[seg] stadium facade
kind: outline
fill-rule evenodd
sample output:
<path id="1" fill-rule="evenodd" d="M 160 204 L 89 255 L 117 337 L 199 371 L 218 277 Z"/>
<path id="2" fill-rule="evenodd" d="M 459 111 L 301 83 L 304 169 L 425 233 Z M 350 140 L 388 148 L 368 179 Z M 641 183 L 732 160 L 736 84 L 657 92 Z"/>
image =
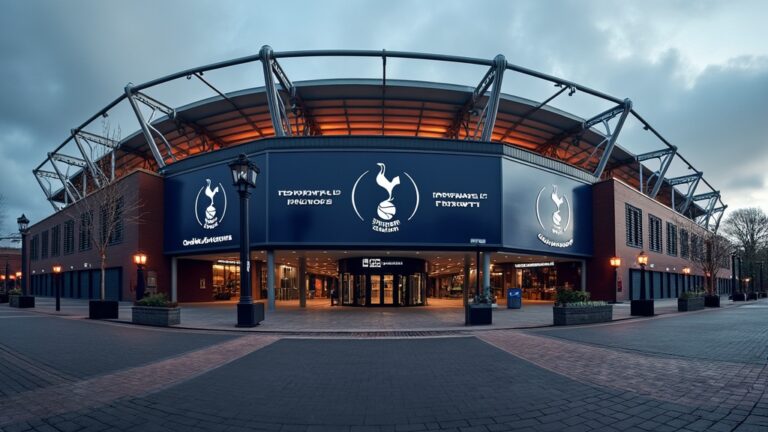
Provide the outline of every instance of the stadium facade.
<path id="1" fill-rule="evenodd" d="M 466 298 L 474 294 L 478 274 L 502 304 L 506 287 L 522 288 L 525 299 L 552 301 L 556 287 L 588 290 L 594 299 L 621 301 L 639 297 L 640 275 L 636 257 L 642 250 L 649 256 L 648 285 L 653 298 L 676 297 L 680 292 L 704 286 L 704 275 L 692 258 L 701 253 L 704 230 L 716 231 L 725 208 L 718 191 L 656 129 L 637 113 L 628 99 L 619 99 L 581 85 L 507 63 L 503 56 L 487 59 L 385 51 L 338 51 L 274 52 L 267 45 L 257 55 L 187 70 L 140 85 L 129 85 L 119 97 L 76 129 L 33 171 L 55 213 L 33 225 L 27 238 L 31 294 L 53 295 L 52 265 L 63 265 L 62 285 L 64 297 L 97 298 L 100 262 L 92 242 L 108 222 L 98 210 L 110 185 L 122 185 L 116 224 L 106 258 L 107 299 L 133 300 L 137 275 L 131 256 L 139 250 L 147 254 L 146 287 L 186 303 L 238 297 L 239 289 L 239 239 L 238 196 L 227 164 L 243 153 L 262 170 L 250 200 L 250 264 L 254 297 L 276 304 L 328 297 L 335 289 L 343 306 L 424 306 L 430 298 Z M 292 83 L 279 61 L 319 58 L 356 57 L 382 62 L 381 79 L 328 79 Z M 386 59 L 473 65 L 485 71 L 476 87 L 386 78 Z M 225 93 L 217 89 L 205 73 L 246 64 L 261 64 L 265 86 Z M 177 108 L 169 107 L 148 93 L 184 78 L 203 82 L 215 96 Z M 121 103 L 131 108 L 141 128 L 121 141 L 88 131 Z M 537 102 L 501 92 L 502 80 L 512 75 L 554 84 L 552 96 Z M 587 119 L 551 107 L 553 100 L 582 92 L 607 108 Z M 618 142 L 622 129 L 629 120 L 646 130 L 658 150 L 637 154 Z M 731 292 L 730 272 L 726 269 L 717 275 L 720 293 Z M 674 166 L 688 171 L 680 177 L 666 176 Z M 623 259 L 618 270 L 608 264 L 613 256 Z"/>

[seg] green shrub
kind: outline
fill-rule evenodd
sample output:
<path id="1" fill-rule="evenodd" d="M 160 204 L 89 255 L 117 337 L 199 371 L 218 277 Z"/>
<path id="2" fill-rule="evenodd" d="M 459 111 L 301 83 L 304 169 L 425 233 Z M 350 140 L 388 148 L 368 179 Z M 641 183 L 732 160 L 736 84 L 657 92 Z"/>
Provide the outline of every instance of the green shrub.
<path id="1" fill-rule="evenodd" d="M 571 303 L 581 303 L 589 301 L 589 293 L 582 291 L 578 291 L 562 288 L 558 288 L 557 291 L 555 304 L 558 306 L 564 306 Z"/>
<path id="2" fill-rule="evenodd" d="M 154 294 L 150 294 L 145 296 L 141 299 L 134 303 L 138 306 L 163 307 L 177 307 L 178 304 L 175 302 L 170 302 L 167 298 L 165 293 L 158 293 Z"/>
<path id="3" fill-rule="evenodd" d="M 7 294 L 10 296 L 17 296 L 22 294 L 21 290 L 17 288 L 15 289 L 9 290 Z"/>
<path id="4" fill-rule="evenodd" d="M 700 297 L 704 297 L 706 292 L 702 291 L 688 291 L 680 294 L 678 298 L 681 299 L 688 299 Z"/>

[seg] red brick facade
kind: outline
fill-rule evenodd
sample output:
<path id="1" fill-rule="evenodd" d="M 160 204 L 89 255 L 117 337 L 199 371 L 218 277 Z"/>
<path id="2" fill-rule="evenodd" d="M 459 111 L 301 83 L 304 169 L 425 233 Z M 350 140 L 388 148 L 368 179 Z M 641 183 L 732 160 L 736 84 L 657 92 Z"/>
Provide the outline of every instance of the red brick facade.
<path id="1" fill-rule="evenodd" d="M 588 263 L 588 288 L 594 300 L 619 301 L 628 301 L 630 292 L 630 269 L 638 269 L 637 256 L 642 250 L 649 256 L 647 271 L 660 272 L 682 275 L 682 269 L 688 266 L 691 270 L 691 277 L 704 277 L 702 269 L 690 260 L 681 257 L 679 242 L 680 221 L 684 219 L 679 213 L 616 179 L 610 179 L 593 185 L 593 210 L 594 256 Z M 643 247 L 628 246 L 626 239 L 627 227 L 626 218 L 626 203 L 642 211 L 642 225 Z M 649 214 L 661 218 L 661 252 L 656 252 L 649 249 Z M 678 226 L 678 249 L 676 257 L 667 253 L 668 237 L 666 227 L 668 221 Z M 614 269 L 610 267 L 609 260 L 614 256 L 621 258 L 621 266 L 617 272 L 617 284 L 614 279 Z M 716 277 L 726 279 L 730 277 L 730 269 L 721 269 Z M 696 233 L 701 234 L 704 230 L 697 227 Z"/>
<path id="2" fill-rule="evenodd" d="M 119 180 L 120 188 L 131 192 L 124 194 L 125 220 L 138 220 L 134 223 L 124 222 L 122 241 L 108 247 L 106 265 L 112 275 L 109 284 L 119 284 L 119 299 L 124 300 L 134 300 L 137 276 L 136 267 L 132 260 L 133 254 L 140 250 L 148 255 L 146 274 L 156 276 L 158 291 L 168 291 L 170 284 L 170 262 L 163 254 L 163 180 L 161 176 L 144 170 L 137 170 Z M 31 277 L 29 287 L 31 294 L 50 295 L 52 267 L 57 264 L 62 266 L 64 295 L 85 298 L 98 297 L 99 259 L 96 249 L 79 250 L 79 216 L 73 205 L 68 209 L 58 212 L 31 226 L 27 236 L 28 268 Z M 58 245 L 58 253 L 54 255 L 52 230 L 56 226 L 61 227 L 60 243 L 64 242 L 64 222 L 74 219 L 74 250 L 67 254 L 62 243 Z M 41 253 L 37 253 L 37 259 L 31 259 L 31 244 L 37 235 L 40 239 L 47 230 L 49 241 L 47 258 L 43 258 Z M 98 235 L 99 215 L 94 215 L 94 235 Z M 98 199 L 98 191 L 84 199 Z M 69 289 L 70 285 L 83 287 L 82 291 Z M 117 287 L 110 286 L 108 292 L 117 293 Z M 139 205 L 132 205 L 138 199 Z"/>

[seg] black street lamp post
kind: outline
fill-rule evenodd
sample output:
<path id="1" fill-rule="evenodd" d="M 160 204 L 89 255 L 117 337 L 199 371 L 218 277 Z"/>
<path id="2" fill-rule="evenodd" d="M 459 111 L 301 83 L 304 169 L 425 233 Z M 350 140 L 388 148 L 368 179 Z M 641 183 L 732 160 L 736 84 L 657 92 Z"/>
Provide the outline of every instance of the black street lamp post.
<path id="1" fill-rule="evenodd" d="M 52 267 L 53 275 L 54 273 L 53 280 L 54 287 L 55 293 L 55 309 L 57 312 L 60 311 L 61 297 L 61 273 L 62 267 L 58 263 Z"/>
<path id="2" fill-rule="evenodd" d="M 133 255 L 133 260 L 137 267 L 137 278 L 135 295 L 136 297 L 136 301 L 140 300 L 144 297 L 145 293 L 145 285 L 144 270 L 146 265 L 147 259 L 147 255 L 142 252 L 138 252 Z"/>
<path id="3" fill-rule="evenodd" d="M 260 170 L 256 165 L 249 161 L 245 154 L 241 154 L 237 159 L 229 164 L 233 178 L 233 182 L 238 192 L 240 200 L 240 299 L 237 305 L 237 327 L 253 327 L 259 324 L 264 318 L 264 310 L 263 303 L 254 303 L 252 298 L 251 287 L 249 242 L 249 215 L 248 206 L 250 194 L 250 189 L 256 187 L 256 180 Z"/>
<path id="4" fill-rule="evenodd" d="M 27 245 L 26 238 L 29 231 L 29 221 L 23 213 L 17 220 L 20 235 L 22 244 L 21 251 L 22 268 L 21 271 L 23 277 L 21 287 L 22 294 L 19 298 L 18 307 L 25 308 L 34 308 L 34 297 L 28 295 L 29 275 L 27 263 L 28 258 L 27 253 Z"/>
<path id="5" fill-rule="evenodd" d="M 637 257 L 637 262 L 641 269 L 640 274 L 640 300 L 631 300 L 631 315 L 636 316 L 654 316 L 654 299 L 647 299 L 645 275 L 645 268 L 648 263 L 648 254 L 647 256 L 643 250 Z"/>
<path id="6" fill-rule="evenodd" d="M 610 264 L 614 271 L 614 303 L 618 303 L 618 270 L 621 265 L 621 258 L 615 256 L 610 258 Z"/>

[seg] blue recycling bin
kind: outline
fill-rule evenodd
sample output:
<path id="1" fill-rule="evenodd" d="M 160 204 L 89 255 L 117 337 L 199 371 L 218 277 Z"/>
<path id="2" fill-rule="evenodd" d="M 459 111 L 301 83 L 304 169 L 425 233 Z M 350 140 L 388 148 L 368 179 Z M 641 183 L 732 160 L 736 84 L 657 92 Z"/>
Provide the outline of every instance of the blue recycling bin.
<path id="1" fill-rule="evenodd" d="M 522 305 L 522 290 L 519 288 L 507 288 L 507 309 L 520 309 Z"/>

